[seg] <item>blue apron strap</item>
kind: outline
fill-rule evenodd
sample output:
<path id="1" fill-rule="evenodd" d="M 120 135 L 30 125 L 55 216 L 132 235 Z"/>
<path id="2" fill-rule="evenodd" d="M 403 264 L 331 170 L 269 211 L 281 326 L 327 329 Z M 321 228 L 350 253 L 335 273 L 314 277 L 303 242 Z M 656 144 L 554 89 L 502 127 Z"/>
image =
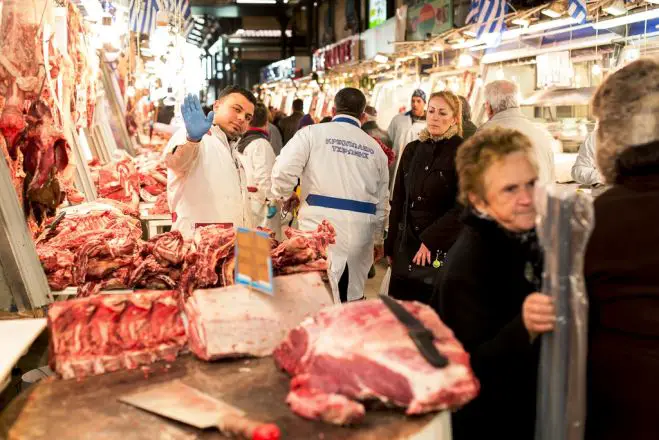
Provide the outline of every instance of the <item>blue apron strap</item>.
<path id="1" fill-rule="evenodd" d="M 318 206 L 333 209 L 349 211 L 374 215 L 377 210 L 376 204 L 372 203 L 353 200 L 326 196 L 315 194 L 309 194 L 306 199 L 306 202 L 311 206 Z"/>

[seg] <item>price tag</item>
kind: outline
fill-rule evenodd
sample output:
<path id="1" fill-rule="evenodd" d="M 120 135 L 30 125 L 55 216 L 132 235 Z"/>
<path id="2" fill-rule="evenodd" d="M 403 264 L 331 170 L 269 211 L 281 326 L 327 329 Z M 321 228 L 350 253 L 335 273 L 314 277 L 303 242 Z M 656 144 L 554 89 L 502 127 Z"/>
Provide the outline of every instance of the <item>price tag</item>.
<path id="1" fill-rule="evenodd" d="M 259 291 L 270 295 L 274 295 L 273 282 L 273 274 L 271 256 L 270 254 L 271 246 L 270 238 L 266 232 L 245 228 L 238 228 L 235 250 L 236 255 L 235 276 L 236 283 L 246 285 Z"/>

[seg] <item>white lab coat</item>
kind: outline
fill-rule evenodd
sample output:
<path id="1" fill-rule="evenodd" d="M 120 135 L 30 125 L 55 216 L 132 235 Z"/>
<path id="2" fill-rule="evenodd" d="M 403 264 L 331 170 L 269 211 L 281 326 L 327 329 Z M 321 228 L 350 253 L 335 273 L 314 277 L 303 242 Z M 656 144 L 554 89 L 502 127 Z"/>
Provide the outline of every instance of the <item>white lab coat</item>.
<path id="1" fill-rule="evenodd" d="M 236 226 L 251 226 L 246 215 L 245 173 L 224 132 L 218 126 L 213 126 L 208 134 L 204 135 L 198 146 L 198 150 L 191 166 L 183 172 L 176 172 L 168 167 L 167 199 L 175 220 L 172 229 L 180 231 L 186 238 L 192 238 L 196 223 L 230 223 Z M 170 140 L 167 147 L 168 151 L 187 143 L 186 130 L 181 128 Z"/>
<path id="2" fill-rule="evenodd" d="M 392 148 L 395 152 L 396 162 L 394 168 L 393 178 L 391 180 L 390 185 L 393 186 L 402 155 L 406 146 L 413 141 L 418 140 L 420 132 L 426 127 L 426 120 L 421 120 L 413 121 L 409 111 L 398 115 L 393 118 L 388 129 L 388 134 L 392 142 Z M 393 192 L 392 186 L 389 191 Z"/>
<path id="3" fill-rule="evenodd" d="M 249 200 L 250 204 L 253 225 L 268 227 L 274 231 L 278 239 L 282 238 L 280 214 L 276 214 L 273 218 L 267 220 L 268 200 L 273 200 L 273 196 L 271 192 L 271 178 L 272 170 L 275 160 L 275 154 L 273 148 L 268 140 L 261 138 L 253 141 L 248 144 L 242 153 L 237 152 L 245 171 L 246 179 L 246 187 L 256 187 L 258 192 L 248 192 L 247 196 Z"/>
<path id="4" fill-rule="evenodd" d="M 576 160 L 571 170 L 572 178 L 579 183 L 588 185 L 603 184 L 605 181 L 597 167 L 595 159 L 596 137 L 597 130 L 593 130 L 587 137 L 584 143 L 580 146 Z"/>
<path id="5" fill-rule="evenodd" d="M 556 176 L 554 158 L 554 150 L 560 151 L 560 145 L 546 128 L 530 120 L 523 114 L 519 108 L 511 108 L 496 114 L 487 122 L 477 129 L 479 131 L 495 127 L 503 127 L 517 130 L 529 138 L 533 147 L 539 171 L 538 181 L 542 184 L 553 183 L 556 181 Z"/>
<path id="6" fill-rule="evenodd" d="M 347 264 L 349 269 L 348 301 L 363 299 L 366 279 L 373 262 L 373 246 L 383 242 L 386 203 L 388 202 L 388 184 L 389 176 L 386 156 L 377 142 L 357 126 L 344 122 L 330 122 L 305 127 L 297 132 L 276 159 L 272 174 L 272 191 L 275 197 L 288 200 L 299 177 L 301 181 L 301 204 L 298 216 L 300 230 L 314 230 L 326 218 L 336 229 L 336 244 L 329 246 L 330 269 L 328 273 L 334 296 L 335 302 L 339 301 L 338 282 Z M 376 204 L 376 215 L 311 205 L 305 200 L 311 194 Z M 338 117 L 358 120 L 344 115 Z"/>

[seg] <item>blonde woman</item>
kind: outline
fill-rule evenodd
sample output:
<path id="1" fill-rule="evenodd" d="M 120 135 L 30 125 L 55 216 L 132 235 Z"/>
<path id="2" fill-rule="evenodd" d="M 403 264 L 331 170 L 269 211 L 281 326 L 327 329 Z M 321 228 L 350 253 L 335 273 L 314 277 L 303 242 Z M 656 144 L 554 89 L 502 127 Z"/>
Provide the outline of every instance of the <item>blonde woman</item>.
<path id="1" fill-rule="evenodd" d="M 385 254 L 393 266 L 389 294 L 400 300 L 415 300 L 428 303 L 433 291 L 433 284 L 443 262 L 444 256 L 456 239 L 461 226 L 459 220 L 461 209 L 456 202 L 457 190 L 457 178 L 455 168 L 455 157 L 458 146 L 462 143 L 462 112 L 459 98 L 451 92 L 440 92 L 430 95 L 426 114 L 427 128 L 421 131 L 419 140 L 409 143 L 404 150 L 396 175 L 389 222 L 389 232 L 385 245 Z"/>
<path id="2" fill-rule="evenodd" d="M 438 295 L 433 299 L 433 305 L 470 355 L 472 367 L 481 384 L 480 396 L 453 414 L 453 440 L 492 439 L 533 439 L 536 399 L 536 379 L 539 357 L 539 334 L 553 329 L 554 309 L 548 296 L 538 293 L 541 289 L 542 255 L 535 233 L 534 185 L 539 176 L 531 141 L 518 131 L 504 128 L 494 128 L 478 132 L 459 148 L 456 161 L 459 180 L 459 199 L 468 209 L 463 221 L 465 225 L 449 254 Z"/>

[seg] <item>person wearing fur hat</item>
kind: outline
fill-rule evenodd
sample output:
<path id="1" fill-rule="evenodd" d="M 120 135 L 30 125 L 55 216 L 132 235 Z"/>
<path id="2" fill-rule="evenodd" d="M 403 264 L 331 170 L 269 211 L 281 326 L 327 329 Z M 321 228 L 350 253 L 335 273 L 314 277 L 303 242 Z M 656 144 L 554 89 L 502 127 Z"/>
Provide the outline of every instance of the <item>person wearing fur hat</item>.
<path id="1" fill-rule="evenodd" d="M 392 142 L 392 148 L 396 157 L 396 164 L 394 168 L 394 177 L 399 166 L 403 151 L 409 143 L 418 139 L 419 134 L 426 126 L 426 115 L 425 108 L 427 101 L 426 93 L 420 89 L 416 89 L 413 93 L 411 99 L 411 110 L 402 114 L 395 116 L 390 123 L 388 130 L 388 135 Z M 393 190 L 393 183 L 395 179 L 390 179 L 390 190 Z"/>
<path id="2" fill-rule="evenodd" d="M 598 120 L 596 155 L 597 165 L 607 184 L 613 186 L 595 200 L 595 226 L 587 248 L 584 265 L 584 272 L 589 300 L 588 384 L 589 388 L 586 439 L 659 439 L 659 411 L 656 400 L 659 390 L 659 250 L 659 63 L 653 59 L 641 59 L 630 64 L 608 77 L 596 92 L 593 102 L 593 112 Z"/>

